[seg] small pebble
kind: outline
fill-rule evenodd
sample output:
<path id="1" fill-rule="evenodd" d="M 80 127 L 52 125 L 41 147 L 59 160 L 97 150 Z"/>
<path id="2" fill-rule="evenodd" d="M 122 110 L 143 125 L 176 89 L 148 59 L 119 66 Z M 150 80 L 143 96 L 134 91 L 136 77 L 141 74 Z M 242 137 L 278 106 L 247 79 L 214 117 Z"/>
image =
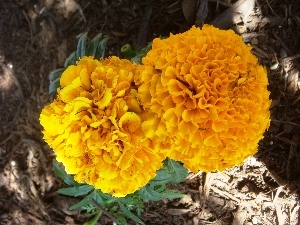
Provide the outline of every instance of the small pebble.
<path id="1" fill-rule="evenodd" d="M 270 66 L 270 70 L 277 70 L 279 67 L 279 63 L 276 63 Z"/>
<path id="2" fill-rule="evenodd" d="M 256 217 L 253 217 L 252 220 L 253 225 L 259 224 L 258 223 L 258 221 Z"/>
<path id="3" fill-rule="evenodd" d="M 247 31 L 247 27 L 244 25 L 235 25 L 237 26 L 233 27 L 233 31 L 234 29 L 238 34 L 242 34 L 246 32 Z"/>

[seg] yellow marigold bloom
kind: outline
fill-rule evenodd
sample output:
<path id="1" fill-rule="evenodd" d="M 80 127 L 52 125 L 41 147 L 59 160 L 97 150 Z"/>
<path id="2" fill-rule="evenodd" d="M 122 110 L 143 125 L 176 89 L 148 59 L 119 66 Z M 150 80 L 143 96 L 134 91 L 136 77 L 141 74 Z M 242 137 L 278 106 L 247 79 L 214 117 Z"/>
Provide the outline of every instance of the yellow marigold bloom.
<path id="1" fill-rule="evenodd" d="M 40 122 L 44 128 L 43 132 L 45 141 L 53 148 L 57 155 L 57 160 L 63 163 L 68 174 L 75 174 L 75 180 L 79 182 L 85 182 L 104 192 L 118 197 L 135 192 L 154 178 L 158 169 L 162 167 L 162 162 L 165 157 L 154 151 L 152 140 L 146 138 L 141 127 L 143 120 L 141 115 L 142 109 L 136 97 L 137 93 L 134 86 L 134 77 L 136 65 L 127 60 L 122 60 L 116 57 L 105 59 L 99 61 L 85 56 L 74 66 L 69 66 L 62 75 L 60 81 L 61 86 L 58 90 L 58 96 L 52 103 L 44 108 L 40 116 Z"/>
<path id="2" fill-rule="evenodd" d="M 257 59 L 251 52 L 251 48 L 244 43 L 241 37 L 235 34 L 232 30 L 224 31 L 205 24 L 202 29 L 194 27 L 182 34 L 172 35 L 166 39 L 155 39 L 151 49 L 143 59 L 143 65 L 138 66 L 140 75 L 136 78 L 136 83 L 140 85 L 138 95 L 148 116 L 148 121 L 142 122 L 142 126 L 147 137 L 158 140 L 162 140 L 165 144 L 165 150 L 170 158 L 184 162 L 185 166 L 193 172 L 222 170 L 242 163 L 245 158 L 256 153 L 259 140 L 263 138 L 264 131 L 269 127 L 270 119 L 269 108 L 270 104 L 266 69 L 259 65 Z"/>

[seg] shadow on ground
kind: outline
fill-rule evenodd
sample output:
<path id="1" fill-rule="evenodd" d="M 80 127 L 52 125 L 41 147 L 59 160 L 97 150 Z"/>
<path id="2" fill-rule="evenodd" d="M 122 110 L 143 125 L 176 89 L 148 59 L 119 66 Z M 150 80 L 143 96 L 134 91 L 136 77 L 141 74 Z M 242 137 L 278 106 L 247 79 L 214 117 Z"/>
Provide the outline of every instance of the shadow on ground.
<path id="1" fill-rule="evenodd" d="M 76 48 L 78 34 L 88 31 L 90 38 L 101 32 L 109 38 L 107 54 L 121 56 L 120 49 L 124 44 L 129 43 L 135 46 L 142 46 L 156 37 L 185 31 L 194 23 L 211 23 L 236 1 L 207 1 L 206 7 L 188 12 L 182 7 L 187 1 L 154 0 L 148 1 L 81 1 L 79 5 L 76 1 L 21 1 L 0 1 L 0 128 L 0 224 L 45 224 L 82 224 L 88 218 L 80 211 L 71 212 L 67 208 L 77 200 L 65 198 L 56 194 L 56 190 L 63 185 L 52 172 L 53 151 L 43 142 L 38 119 L 40 111 L 54 97 L 48 95 L 48 75 L 50 71 L 63 66 L 64 60 Z M 145 213 L 142 218 L 149 224 L 276 224 L 297 224 L 299 207 L 298 199 L 300 175 L 299 130 L 300 124 L 298 78 L 299 74 L 300 34 L 299 2 L 295 0 L 287 2 L 277 1 L 257 1 L 247 21 L 235 21 L 232 27 L 243 36 L 245 41 L 253 46 L 253 51 L 268 70 L 272 104 L 271 108 L 272 122 L 264 140 L 262 140 L 256 158 L 246 162 L 244 166 L 234 168 L 214 175 L 212 181 L 206 183 L 206 190 L 202 189 L 203 174 L 191 175 L 183 185 L 173 187 L 189 195 L 183 200 L 166 201 L 147 204 Z M 104 224 L 111 224 L 108 218 L 103 217 Z M 206 17 L 202 18 L 198 12 L 207 12 Z M 265 205 L 256 201 L 257 199 L 264 201 Z M 206 204 L 201 206 L 205 195 Z M 280 209 L 274 205 L 276 199 Z M 282 221 L 289 216 L 289 222 Z M 252 205 L 262 207 L 262 211 Z M 263 213 L 267 219 L 263 221 Z M 284 209 L 291 209 L 289 213 Z"/>

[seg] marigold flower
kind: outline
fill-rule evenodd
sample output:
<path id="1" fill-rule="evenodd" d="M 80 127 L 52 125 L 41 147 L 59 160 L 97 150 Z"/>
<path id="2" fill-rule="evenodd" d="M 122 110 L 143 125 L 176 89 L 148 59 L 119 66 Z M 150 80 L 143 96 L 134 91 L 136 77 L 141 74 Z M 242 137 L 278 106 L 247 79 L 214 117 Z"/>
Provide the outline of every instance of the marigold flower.
<path id="1" fill-rule="evenodd" d="M 257 59 L 251 52 L 251 48 L 244 43 L 241 37 L 235 34 L 232 30 L 224 31 L 205 24 L 202 29 L 194 27 L 182 34 L 172 35 L 166 39 L 154 39 L 152 48 L 142 60 L 143 64 L 139 66 L 140 75 L 136 79 L 136 83 L 140 85 L 138 95 L 148 116 L 148 120 L 141 123 L 147 137 L 158 140 L 162 140 L 166 146 L 167 156 L 175 160 L 182 161 L 187 168 L 194 172 L 199 170 L 206 171 L 222 170 L 242 163 L 245 158 L 256 153 L 259 140 L 263 138 L 264 131 L 269 127 L 270 119 L 269 108 L 270 104 L 266 69 L 259 65 Z"/>
<path id="2" fill-rule="evenodd" d="M 89 57 L 84 57 L 74 66 L 69 66 L 62 75 L 60 81 L 61 86 L 58 90 L 58 96 L 52 103 L 44 108 L 40 116 L 40 122 L 44 128 L 43 132 L 45 141 L 53 148 L 56 153 L 58 161 L 63 163 L 67 172 L 75 175 L 75 180 L 79 182 L 85 182 L 92 185 L 96 188 L 117 197 L 121 197 L 134 192 L 147 184 L 149 180 L 155 177 L 156 171 L 160 168 L 165 157 L 158 153 L 153 151 L 152 142 L 149 138 L 146 138 L 141 127 L 143 120 L 141 116 L 142 109 L 136 97 L 137 91 L 134 87 L 133 82 L 136 65 L 127 60 L 121 60 L 116 57 L 105 59 L 99 61 Z"/>

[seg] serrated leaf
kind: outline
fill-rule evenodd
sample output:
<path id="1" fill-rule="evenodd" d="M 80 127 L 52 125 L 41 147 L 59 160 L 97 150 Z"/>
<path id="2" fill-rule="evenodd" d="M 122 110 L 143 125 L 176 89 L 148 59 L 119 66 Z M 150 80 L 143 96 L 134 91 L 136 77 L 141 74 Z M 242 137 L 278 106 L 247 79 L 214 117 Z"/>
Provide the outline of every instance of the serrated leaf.
<path id="1" fill-rule="evenodd" d="M 96 202 L 98 204 L 103 207 L 104 207 L 105 204 L 103 198 L 100 193 L 99 191 L 95 191 L 93 197 L 93 198 Z"/>
<path id="2" fill-rule="evenodd" d="M 89 214 L 91 215 L 95 213 L 95 210 L 97 210 L 94 205 L 91 204 L 93 202 L 89 202 L 91 203 L 89 204 L 87 204 L 81 207 L 81 209 L 86 211 L 88 215 Z"/>
<path id="3" fill-rule="evenodd" d="M 74 53 L 71 53 L 69 57 L 65 60 L 64 67 L 67 67 L 71 65 L 76 65 L 76 62 L 78 58 L 76 52 L 72 52 Z"/>
<path id="4" fill-rule="evenodd" d="M 173 160 L 169 159 L 168 160 L 168 164 L 173 171 L 174 171 L 173 174 L 171 182 L 178 183 L 184 181 L 188 174 L 188 170 L 179 163 Z"/>
<path id="5" fill-rule="evenodd" d="M 99 190 L 98 190 L 97 194 L 102 197 L 103 200 L 104 198 L 104 201 L 108 200 L 113 198 L 113 199 L 115 198 L 111 195 L 106 193 L 104 193 Z"/>
<path id="6" fill-rule="evenodd" d="M 137 192 L 134 193 L 121 198 L 118 198 L 118 201 L 127 206 L 127 209 L 132 210 L 130 209 L 135 209 L 139 217 L 144 210 L 144 202 L 139 193 Z"/>
<path id="7" fill-rule="evenodd" d="M 92 39 L 90 44 L 89 45 L 88 49 L 86 53 L 87 56 L 95 56 L 96 54 L 99 43 L 102 36 L 102 33 L 99 34 Z"/>
<path id="8" fill-rule="evenodd" d="M 152 189 L 154 188 L 148 185 L 144 187 L 139 191 L 139 192 L 141 196 L 145 202 L 152 201 L 159 201 L 167 198 L 169 199 L 180 198 L 186 195 L 179 193 L 175 192 L 172 190 L 164 190 L 160 192 L 157 192 L 159 191 Z"/>
<path id="9" fill-rule="evenodd" d="M 86 45 L 87 33 L 83 33 L 80 37 L 77 45 L 76 56 L 77 54 L 77 59 L 81 59 L 82 57 L 86 55 Z"/>
<path id="10" fill-rule="evenodd" d="M 120 225 L 127 225 L 127 223 L 124 213 L 120 212 L 116 212 L 118 213 L 113 213 L 114 218 L 115 216 L 116 222 L 117 224 Z"/>
<path id="11" fill-rule="evenodd" d="M 73 176 L 70 175 L 66 173 L 64 169 L 59 166 L 56 162 L 53 162 L 53 169 L 56 175 L 60 177 L 66 184 L 70 186 L 78 184 L 74 181 Z"/>
<path id="12" fill-rule="evenodd" d="M 57 69 L 53 71 L 49 74 L 49 78 L 50 82 L 51 82 L 57 79 L 60 79 L 61 76 L 65 69 L 66 68 L 61 68 Z"/>
<path id="13" fill-rule="evenodd" d="M 49 94 L 56 92 L 58 87 L 60 86 L 60 80 L 58 77 L 57 79 L 51 82 L 50 81 L 49 88 Z"/>
<path id="14" fill-rule="evenodd" d="M 136 211 L 139 217 L 140 216 L 141 216 L 144 211 L 144 205 L 139 205 L 136 207 Z"/>
<path id="15" fill-rule="evenodd" d="M 88 195 L 79 202 L 70 207 L 69 210 L 74 210 L 82 207 L 90 203 L 92 198 L 94 194 L 93 191 L 92 193 Z"/>
<path id="16" fill-rule="evenodd" d="M 170 167 L 168 165 L 164 164 L 164 167 L 161 169 L 157 171 L 157 174 L 154 179 L 150 181 L 150 185 L 154 186 L 163 185 L 167 184 L 167 183 L 171 182 L 173 173 L 170 172 Z"/>
<path id="17" fill-rule="evenodd" d="M 145 225 L 145 223 L 135 215 L 131 212 L 119 201 L 118 202 L 118 203 L 120 207 L 121 211 L 122 210 L 124 214 L 136 222 L 141 224 Z"/>
<path id="18" fill-rule="evenodd" d="M 108 39 L 109 38 L 105 38 L 98 44 L 97 49 L 95 56 L 95 60 L 96 59 L 104 58 L 106 46 Z"/>
<path id="19" fill-rule="evenodd" d="M 173 160 L 169 159 L 168 159 L 164 161 L 164 163 L 163 168 L 157 171 L 157 176 L 148 183 L 152 186 L 155 186 L 164 185 L 171 182 L 176 183 L 182 182 L 187 176 L 188 174 L 188 170 L 185 168 L 179 163 Z"/>
<path id="20" fill-rule="evenodd" d="M 127 195 L 126 197 L 118 198 L 118 199 L 122 204 L 129 205 L 135 205 L 139 204 L 141 200 L 139 199 L 141 198 L 134 198 L 133 196 Z M 136 192 L 135 195 L 137 195 Z"/>
<path id="21" fill-rule="evenodd" d="M 161 193 L 158 192 L 154 190 L 148 185 L 144 187 L 139 190 L 139 192 L 142 198 L 145 202 L 152 201 L 159 201 L 163 199 L 164 199 L 164 198 Z"/>
<path id="22" fill-rule="evenodd" d="M 92 190 L 94 189 L 94 187 L 89 185 L 80 185 L 82 186 L 78 186 L 66 188 L 62 188 L 58 190 L 58 193 L 69 196 L 71 196 L 75 197 L 84 195 L 88 193 Z"/>

